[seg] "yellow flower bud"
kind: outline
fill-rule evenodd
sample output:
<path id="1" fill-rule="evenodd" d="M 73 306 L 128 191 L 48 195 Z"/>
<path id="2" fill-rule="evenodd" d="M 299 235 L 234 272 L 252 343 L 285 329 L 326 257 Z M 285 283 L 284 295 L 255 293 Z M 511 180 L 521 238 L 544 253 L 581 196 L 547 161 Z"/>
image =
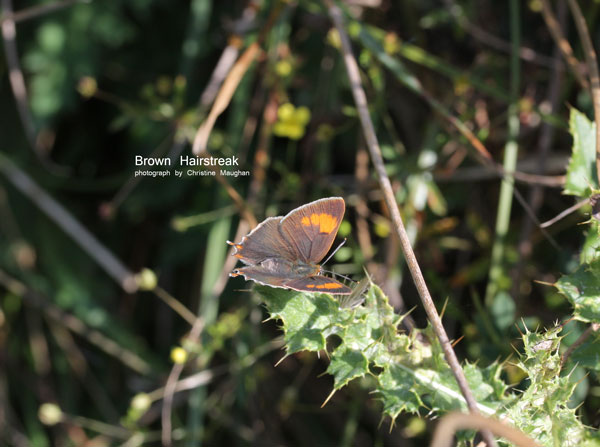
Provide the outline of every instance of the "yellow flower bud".
<path id="1" fill-rule="evenodd" d="M 182 364 L 186 362 L 188 357 L 188 354 L 186 350 L 181 347 L 176 347 L 171 350 L 171 360 L 176 364 Z"/>
<path id="2" fill-rule="evenodd" d="M 132 398 L 130 406 L 135 410 L 140 412 L 144 412 L 150 408 L 152 401 L 149 395 L 145 393 L 138 393 Z"/>
<path id="3" fill-rule="evenodd" d="M 148 291 L 156 289 L 157 284 L 157 278 L 155 273 L 151 269 L 145 268 L 136 275 L 136 281 L 140 289 Z"/>
<path id="4" fill-rule="evenodd" d="M 51 426 L 55 425 L 62 421 L 63 415 L 62 411 L 59 406 L 53 403 L 43 403 L 39 408 L 38 412 L 38 416 L 41 422 L 46 425 Z"/>

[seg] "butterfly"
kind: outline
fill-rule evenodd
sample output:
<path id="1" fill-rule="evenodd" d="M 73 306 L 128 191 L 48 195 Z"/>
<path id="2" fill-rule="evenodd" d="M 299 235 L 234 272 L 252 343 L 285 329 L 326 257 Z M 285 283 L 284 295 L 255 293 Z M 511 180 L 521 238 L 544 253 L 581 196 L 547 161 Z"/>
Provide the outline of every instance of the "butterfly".
<path id="1" fill-rule="evenodd" d="M 320 275 L 322 271 L 319 263 L 331 248 L 345 211 L 345 201 L 339 197 L 331 197 L 318 200 L 296 208 L 285 216 L 267 218 L 238 243 L 226 242 L 235 248 L 233 255 L 248 266 L 230 272 L 231 277 L 241 276 L 267 286 L 290 289 L 305 292 L 323 292 L 346 295 L 352 292 L 349 287 L 334 279 Z"/>

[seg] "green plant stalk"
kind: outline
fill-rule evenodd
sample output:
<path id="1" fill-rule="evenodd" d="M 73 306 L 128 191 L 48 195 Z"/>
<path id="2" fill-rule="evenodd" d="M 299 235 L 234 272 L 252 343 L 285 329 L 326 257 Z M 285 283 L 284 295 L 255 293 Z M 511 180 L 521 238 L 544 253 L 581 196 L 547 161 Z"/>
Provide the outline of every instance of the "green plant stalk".
<path id="1" fill-rule="evenodd" d="M 519 130 L 518 103 L 518 95 L 520 79 L 520 62 L 519 58 L 520 34 L 519 1 L 511 0 L 509 4 L 510 14 L 510 28 L 512 48 L 510 66 L 510 104 L 508 110 L 508 134 L 503 163 L 504 172 L 509 173 L 514 172 L 516 168 L 518 149 L 517 141 Z M 512 201 L 514 189 L 514 178 L 505 175 L 502 181 L 497 212 L 495 236 L 492 248 L 489 276 L 484 303 L 489 307 L 500 289 L 500 282 L 505 269 L 503 265 L 504 249 L 510 221 Z"/>
<path id="2" fill-rule="evenodd" d="M 190 79 L 190 74 L 194 67 L 194 63 L 209 50 L 208 38 L 207 34 L 212 10 L 212 2 L 208 0 L 193 0 L 190 5 L 190 15 L 187 35 L 183 41 L 182 58 L 179 71 L 186 79 Z"/>
<path id="3" fill-rule="evenodd" d="M 340 447 L 351 447 L 354 443 L 356 433 L 358 425 L 358 419 L 360 415 L 361 406 L 363 403 L 363 397 L 357 393 L 352 401 L 349 406 L 349 411 L 348 418 L 344 427 L 343 431 L 343 435 L 342 439 L 340 443 Z"/>
<path id="4" fill-rule="evenodd" d="M 204 260 L 198 316 L 202 318 L 207 326 L 215 322 L 217 317 L 219 304 L 218 297 L 212 293 L 214 286 L 218 279 L 227 254 L 227 245 L 222 242 L 228 239 L 231 222 L 231 218 L 224 218 L 215 222 L 207 236 L 208 242 Z M 185 445 L 189 447 L 194 447 L 202 445 L 205 409 L 206 387 L 200 386 L 190 394 L 187 424 L 187 430 L 189 436 Z M 210 359 L 204 357 L 203 361 L 206 365 Z"/>

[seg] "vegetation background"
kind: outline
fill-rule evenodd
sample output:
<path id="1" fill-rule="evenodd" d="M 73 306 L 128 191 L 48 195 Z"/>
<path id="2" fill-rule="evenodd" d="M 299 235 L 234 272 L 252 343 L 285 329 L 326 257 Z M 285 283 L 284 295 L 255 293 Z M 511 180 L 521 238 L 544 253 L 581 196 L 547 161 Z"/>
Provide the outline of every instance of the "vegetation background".
<path id="1" fill-rule="evenodd" d="M 0 62 L 0 365 L 0 445 L 43 446 L 161 445 L 164 384 L 187 378 L 168 406 L 175 445 L 418 446 L 428 443 L 433 424 L 425 415 L 401 414 L 392 426 L 367 378 L 351 382 L 321 408 L 332 389 L 327 354 L 297 353 L 274 366 L 283 356 L 280 323 L 269 317 L 249 283 L 226 277 L 233 265 L 225 240 L 238 240 L 266 216 L 281 215 L 308 201 L 335 195 L 344 197 L 348 208 L 339 235 L 348 239 L 328 268 L 360 280 L 365 266 L 399 314 L 413 309 L 400 328 L 424 327 L 427 321 L 398 244 L 370 162 L 341 55 L 339 34 L 333 31 L 325 2 L 169 0 L 1 1 L 4 57 Z M 578 267 L 589 207 L 572 214 L 543 232 L 509 191 L 499 212 L 501 179 L 473 147 L 467 131 L 482 142 L 496 164 L 513 152 L 518 170 L 540 176 L 516 184 L 516 192 L 541 222 L 576 203 L 561 192 L 572 143 L 568 122 L 571 106 L 593 119 L 592 97 L 577 76 L 587 76 L 583 62 L 570 72 L 541 13 L 543 2 L 353 0 L 344 6 L 371 113 L 398 203 L 433 297 L 460 357 L 483 366 L 513 357 L 520 348 L 520 333 L 570 319 L 571 307 L 551 284 Z M 134 156 L 175 157 L 191 154 L 191 145 L 232 65 L 253 41 L 259 46 L 211 134 L 205 151 L 216 157 L 237 156 L 248 177 L 134 177 Z M 570 403 L 586 425 L 599 426 L 600 388 L 596 375 L 578 367 L 571 372 L 578 383 Z M 551 3 L 575 56 L 584 61 L 581 43 L 564 0 Z M 580 3 L 595 47 L 599 37 L 597 0 Z M 520 389 L 528 387 L 523 371 L 509 361 L 502 369 L 502 379 Z M 566 325 L 564 343 L 571 344 L 587 327 L 573 320 Z M 505 216 L 507 232 L 498 238 L 497 215 Z"/>

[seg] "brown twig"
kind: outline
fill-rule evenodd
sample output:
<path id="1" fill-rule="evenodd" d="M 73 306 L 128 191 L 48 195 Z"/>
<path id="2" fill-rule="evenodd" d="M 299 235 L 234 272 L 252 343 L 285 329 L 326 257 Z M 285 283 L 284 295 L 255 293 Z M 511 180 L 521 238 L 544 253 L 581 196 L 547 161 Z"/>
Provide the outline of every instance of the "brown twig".
<path id="1" fill-rule="evenodd" d="M 198 104 L 198 108 L 202 110 L 206 109 L 215 99 L 219 91 L 219 89 L 227 75 L 231 71 L 232 67 L 236 61 L 239 53 L 240 48 L 243 42 L 239 36 L 232 36 L 229 40 L 228 44 L 223 51 L 211 74 L 211 76 L 203 92 L 200 97 Z"/>
<path id="2" fill-rule="evenodd" d="M 478 405 L 472 394 L 461 366 L 448 338 L 440 317 L 430 294 L 403 223 L 398 206 L 396 202 L 391 183 L 387 173 L 373 124 L 369 112 L 365 93 L 362 87 L 358 65 L 353 55 L 349 38 L 345 30 L 340 9 L 330 0 L 324 0 L 332 20 L 340 36 L 342 52 L 356 107 L 373 164 L 377 173 L 380 185 L 404 254 L 413 279 L 426 312 L 436 335 L 439 340 L 447 361 L 452 371 L 463 396 L 471 413 L 479 414 Z M 484 431 L 483 436 L 490 447 L 497 445 L 489 432 Z"/>
<path id="3" fill-rule="evenodd" d="M 272 10 L 266 22 L 262 28 L 256 41 L 250 44 L 231 68 L 227 74 L 216 96 L 212 107 L 206 119 L 199 127 L 194 138 L 192 148 L 192 153 L 197 156 L 206 151 L 207 142 L 213 127 L 218 117 L 228 106 L 236 90 L 244 75 L 249 68 L 253 61 L 257 58 L 261 51 L 261 46 L 267 34 L 274 24 L 281 11 L 282 3 L 278 2 Z"/>
<path id="4" fill-rule="evenodd" d="M 110 276 L 117 282 L 126 293 L 133 293 L 139 290 L 138 276 L 132 272 L 110 251 L 60 204 L 41 188 L 28 176 L 0 152 L 0 171 L 11 183 L 18 190 L 27 197 L 81 247 Z M 153 290 L 159 298 L 163 299 L 172 309 L 192 325 L 196 318 L 181 303 L 157 286 Z M 169 299 L 164 300 L 167 295 Z"/>
<path id="5" fill-rule="evenodd" d="M 466 429 L 477 430 L 488 430 L 510 441 L 519 447 L 542 447 L 537 443 L 521 431 L 500 421 L 477 414 L 468 415 L 463 413 L 453 412 L 444 416 L 437 424 L 431 444 L 431 447 L 449 447 L 453 444 L 454 436 L 457 431 Z"/>
<path id="6" fill-rule="evenodd" d="M 29 100 L 25 81 L 19 59 L 16 40 L 16 26 L 13 13 L 12 0 L 1 0 L 1 7 L 3 18 L 0 24 L 2 34 L 6 60 L 9 70 L 9 79 L 13 95 L 16 103 L 18 114 L 24 130 L 27 141 L 36 156 L 44 167 L 56 175 L 66 175 L 71 169 L 58 165 L 48 158 L 46 151 L 48 149 L 38 141 L 38 133 L 35 126 L 33 117 L 29 108 Z"/>
<path id="7" fill-rule="evenodd" d="M 509 54 L 512 50 L 510 43 L 492 34 L 468 20 L 461 8 L 453 0 L 446 0 L 445 2 L 449 13 L 456 19 L 457 23 L 476 39 L 492 48 Z M 553 58 L 539 54 L 531 48 L 522 46 L 519 50 L 519 57 L 525 61 L 548 67 L 552 67 L 553 63 Z"/>
<path id="8" fill-rule="evenodd" d="M 172 430 L 171 417 L 173 398 L 178 379 L 186 363 L 176 363 L 171 370 L 164 389 L 163 404 L 161 412 L 162 430 L 161 440 L 164 447 L 170 447 L 172 444 Z M 201 318 L 197 318 L 193 325 L 188 338 L 189 344 L 196 344 L 204 327 L 204 320 Z"/>
<path id="9" fill-rule="evenodd" d="M 178 300 L 160 286 L 156 286 L 152 291 L 159 298 L 173 310 L 189 323 L 190 325 L 194 325 L 197 321 L 197 317 L 185 306 Z"/>
<path id="10" fill-rule="evenodd" d="M 16 12 L 4 13 L 0 16 L 0 22 L 11 21 L 17 23 L 41 16 L 53 11 L 67 7 L 75 3 L 90 3 L 92 0 L 63 0 L 52 3 L 36 5 Z"/>
<path id="11" fill-rule="evenodd" d="M 562 219 L 590 202 L 589 198 L 581 201 L 563 211 L 553 218 L 547 221 L 540 224 L 540 228 L 546 228 L 552 225 L 556 222 Z"/>
<path id="12" fill-rule="evenodd" d="M 14 187 L 27 197 L 68 235 L 78 243 L 87 254 L 91 257 L 128 293 L 133 293 L 139 288 L 134 274 L 101 243 L 59 203 L 41 188 L 28 176 L 0 152 L 0 171 L 10 182 Z"/>
<path id="13" fill-rule="evenodd" d="M 60 348 L 64 351 L 66 359 L 74 373 L 80 381 L 83 387 L 88 393 L 95 405 L 106 421 L 119 421 L 120 414 L 111 400 L 111 396 L 106 391 L 88 366 L 88 362 L 81 349 L 77 344 L 72 334 L 62 325 L 48 318 L 46 320 L 55 340 Z"/>
<path id="14" fill-rule="evenodd" d="M 572 353 L 580 346 L 594 333 L 598 332 L 600 329 L 600 323 L 592 323 L 579 337 L 561 356 L 561 366 L 564 366 Z"/>
<path id="15" fill-rule="evenodd" d="M 12 277 L 2 270 L 0 270 L 0 284 L 5 288 L 15 295 L 22 297 L 27 304 L 34 306 L 44 311 L 48 317 L 71 330 L 73 332 L 84 338 L 90 343 L 96 346 L 109 355 L 114 357 L 133 370 L 144 376 L 150 374 L 152 370 L 149 364 L 136 354 L 121 347 L 120 345 L 97 330 L 91 329 L 82 321 L 76 317 L 65 312 L 57 306 L 53 304 L 43 295 L 34 291 L 18 280 Z"/>
<path id="16" fill-rule="evenodd" d="M 521 280 L 524 271 L 523 267 L 530 257 L 533 250 L 533 243 L 531 240 L 531 235 L 534 228 L 534 222 L 530 219 L 526 219 L 523 223 L 519 237 L 519 242 L 517 246 L 519 254 L 519 259 L 516 266 L 513 270 L 513 296 L 519 296 L 519 292 Z M 535 158 L 537 162 L 534 169 L 534 174 L 540 174 L 545 171 L 555 133 L 555 127 L 547 122 L 542 122 L 540 130 L 540 134 L 537 146 L 537 153 Z M 563 80 L 563 71 L 558 68 L 561 66 L 560 59 L 560 49 L 556 45 L 553 51 L 555 61 L 551 73 L 551 78 L 549 83 L 547 96 L 550 107 L 549 113 L 556 113 L 559 104 L 562 80 Z M 539 185 L 535 185 L 529 191 L 528 198 L 528 202 L 535 217 L 543 203 L 545 189 Z M 566 23 L 566 2 L 560 1 L 558 5 L 558 17 L 561 24 Z M 545 230 L 541 228 L 541 224 L 537 223 L 538 227 L 544 232 Z"/>
<path id="17" fill-rule="evenodd" d="M 576 25 L 580 37 L 584 52 L 589 74 L 591 87 L 591 94 L 593 101 L 594 114 L 596 127 L 596 166 L 597 178 L 600 179 L 600 75 L 598 67 L 598 61 L 585 19 L 576 0 L 567 0 Z"/>
<path id="18" fill-rule="evenodd" d="M 12 91 L 15 98 L 16 104 L 20 119 L 24 129 L 26 137 L 31 147 L 35 149 L 37 134 L 35 125 L 28 106 L 28 96 L 25 82 L 18 55 L 16 43 L 16 25 L 13 17 L 12 0 L 2 0 L 2 19 L 1 26 L 6 62 L 9 68 L 9 79 Z"/>
<path id="19" fill-rule="evenodd" d="M 542 4 L 542 14 L 548 28 L 555 43 L 560 50 L 566 62 L 578 83 L 585 89 L 589 89 L 589 84 L 582 73 L 580 67 L 580 63 L 574 55 L 573 50 L 563 33 L 559 22 L 555 16 L 549 3 L 549 0 L 541 0 Z"/>
<path id="20" fill-rule="evenodd" d="M 497 170 L 495 166 L 484 165 L 474 166 L 455 169 L 449 169 L 445 168 L 439 171 L 434 171 L 434 178 L 436 182 L 467 182 L 487 180 L 502 177 L 502 173 Z M 550 175 L 526 171 L 535 171 L 541 164 L 537 157 L 519 161 L 517 166 L 518 170 L 513 173 L 515 176 L 515 181 L 536 186 L 559 188 L 563 186 L 565 182 L 565 175 Z M 564 172 L 564 168 L 568 160 L 566 156 L 549 156 L 544 161 L 544 172 L 549 174 L 559 172 Z"/>

